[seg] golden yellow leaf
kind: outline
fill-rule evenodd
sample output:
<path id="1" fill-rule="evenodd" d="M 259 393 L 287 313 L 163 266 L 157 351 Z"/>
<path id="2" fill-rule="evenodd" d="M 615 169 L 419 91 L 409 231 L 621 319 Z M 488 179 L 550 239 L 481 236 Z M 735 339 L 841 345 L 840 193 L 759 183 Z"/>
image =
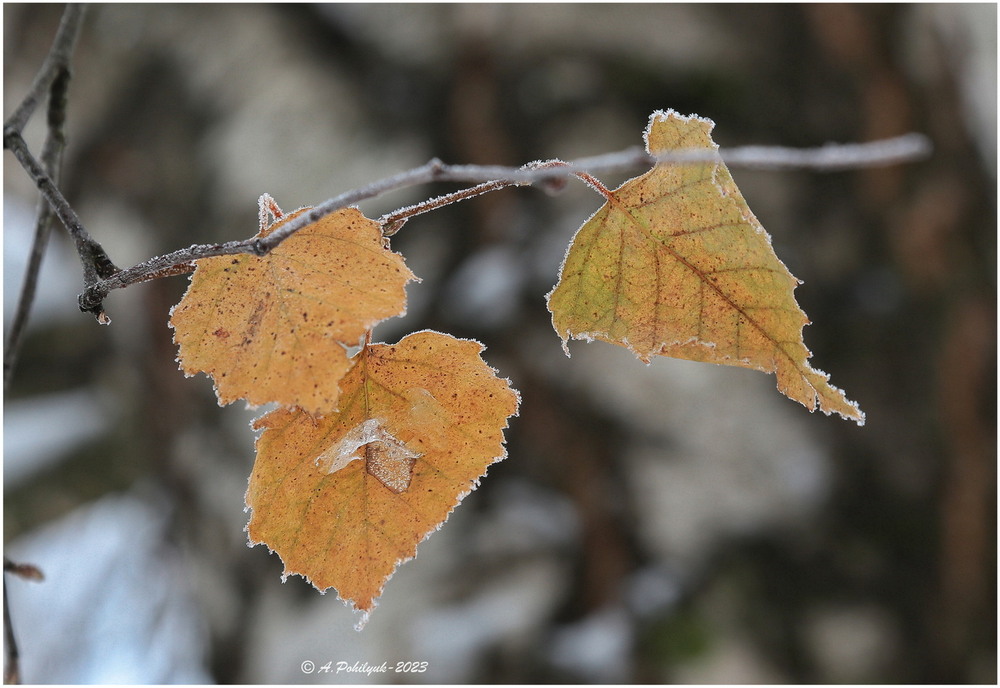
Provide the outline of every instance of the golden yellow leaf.
<path id="1" fill-rule="evenodd" d="M 339 412 L 317 418 L 298 410 L 279 409 L 259 418 L 254 427 L 265 430 L 257 440 L 257 455 L 245 501 L 253 511 L 248 527 L 250 544 L 264 543 L 281 556 L 286 574 L 301 574 L 321 590 L 333 587 L 367 617 L 387 580 L 399 564 L 415 556 L 417 545 L 443 522 L 463 497 L 475 488 L 489 465 L 505 457 L 503 430 L 519 405 L 518 394 L 481 359 L 481 344 L 426 330 L 406 336 L 397 345 L 370 344 L 357 353 L 355 364 L 343 381 Z"/>
<path id="2" fill-rule="evenodd" d="M 199 260 L 186 294 L 170 315 L 181 368 L 189 376 L 203 371 L 213 378 L 220 405 L 244 398 L 251 405 L 276 402 L 316 413 L 330 412 L 337 407 L 338 382 L 352 366 L 344 346 L 357 346 L 362 336 L 379 321 L 405 313 L 405 283 L 415 278 L 400 256 L 387 248 L 378 224 L 362 215 L 356 208 L 346 208 L 301 229 L 263 258 L 249 255 L 213 257 Z M 298 211 L 260 233 L 263 237 L 296 215 Z"/>
<path id="3" fill-rule="evenodd" d="M 795 279 L 772 250 L 769 236 L 749 209 L 723 162 L 660 165 L 609 193 L 607 202 L 579 229 L 566 255 L 557 285 L 547 297 L 554 327 L 566 346 L 567 339 L 597 339 L 627 347 L 645 362 L 658 355 L 751 368 L 776 374 L 778 390 L 803 405 L 864 423 L 864 414 L 806 360 L 811 356 L 802 339 L 802 329 L 809 321 L 794 299 Z M 671 110 L 652 114 L 645 136 L 647 149 L 652 154 L 678 149 L 718 149 L 710 136 L 713 122 L 696 116 L 684 117 Z"/>

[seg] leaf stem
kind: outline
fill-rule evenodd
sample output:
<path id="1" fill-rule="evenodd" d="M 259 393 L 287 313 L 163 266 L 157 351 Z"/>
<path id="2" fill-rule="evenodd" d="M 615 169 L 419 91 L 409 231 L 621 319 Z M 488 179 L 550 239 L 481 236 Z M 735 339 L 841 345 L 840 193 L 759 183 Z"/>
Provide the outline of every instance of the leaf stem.
<path id="1" fill-rule="evenodd" d="M 383 228 L 383 236 L 391 236 L 398 232 L 406 222 L 411 217 L 438 209 L 447 205 L 465 200 L 493 191 L 519 184 L 503 180 L 493 180 L 451 193 L 438 196 L 410 206 L 405 207 L 384 215 L 376 220 Z"/>
<path id="2" fill-rule="evenodd" d="M 607 200 L 612 200 L 612 192 L 599 180 L 588 172 L 579 171 L 573 174 L 578 178 L 590 186 Z M 551 167 L 568 167 L 570 164 L 560 160 L 550 160 L 550 161 L 535 163 L 535 168 L 539 169 Z"/>

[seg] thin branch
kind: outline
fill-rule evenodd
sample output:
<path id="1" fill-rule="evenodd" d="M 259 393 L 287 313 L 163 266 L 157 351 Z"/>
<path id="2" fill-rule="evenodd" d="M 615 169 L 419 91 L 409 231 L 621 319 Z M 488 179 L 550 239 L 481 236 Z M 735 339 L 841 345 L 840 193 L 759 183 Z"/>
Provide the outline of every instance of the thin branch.
<path id="1" fill-rule="evenodd" d="M 926 136 L 915 132 L 898 137 L 863 143 L 841 144 L 828 144 L 819 148 L 802 149 L 772 146 L 748 146 L 732 148 L 722 151 L 722 158 L 730 167 L 776 170 L 811 170 L 827 172 L 886 166 L 916 161 L 928 157 L 932 150 L 932 144 Z"/>
<path id="2" fill-rule="evenodd" d="M 4 137 L 10 131 L 21 132 L 49 88 L 52 81 L 61 70 L 68 69 L 70 59 L 81 29 L 86 8 L 84 4 L 68 4 L 62 16 L 52 45 L 27 94 L 12 114 L 4 123 Z"/>
<path id="3" fill-rule="evenodd" d="M 22 339 L 34 299 L 42 261 L 56 217 L 51 207 L 44 199 L 40 199 L 36 216 L 35 232 L 30 254 L 14 316 L 11 323 L 4 352 L 4 390 L 8 387 L 20 349 Z M 63 68 L 51 82 L 47 120 L 48 132 L 44 142 L 41 155 L 43 168 L 52 179 L 56 180 L 60 177 L 62 154 L 65 147 L 64 131 L 66 100 L 70 74 L 68 69 Z"/>
<path id="4" fill-rule="evenodd" d="M 448 165 L 435 158 L 422 165 L 339 195 L 298 215 L 265 237 L 217 244 L 197 245 L 153 258 L 90 285 L 79 297 L 80 310 L 93 311 L 111 291 L 154 278 L 154 274 L 181 264 L 207 257 L 238 254 L 265 255 L 294 233 L 336 211 L 391 191 L 434 182 L 463 182 L 480 183 L 481 192 L 512 185 L 544 185 L 573 176 L 586 178 L 592 173 L 620 172 L 646 168 L 655 163 L 693 164 L 722 160 L 737 166 L 777 169 L 809 169 L 825 171 L 895 164 L 921 159 L 930 153 L 930 144 L 927 138 L 917 133 L 900 137 L 861 144 L 829 145 L 816 149 L 796 149 L 756 146 L 723 150 L 687 149 L 652 155 L 637 147 L 566 163 L 560 161 L 534 162 L 519 168 L 471 165 Z M 456 192 L 460 197 L 471 190 Z"/>
<path id="5" fill-rule="evenodd" d="M 6 576 L 4 576 L 3 585 L 3 611 L 5 658 L 4 673 L 4 684 L 20 684 L 19 652 L 12 626 L 8 605 L 6 587 Z"/>
<path id="6" fill-rule="evenodd" d="M 89 286 L 118 271 L 100 244 L 92 239 L 73 209 L 51 177 L 46 172 L 42 165 L 33 155 L 19 132 L 11 130 L 4 134 L 4 147 L 11 151 L 39 189 L 41 193 L 74 240 L 83 268 L 85 285 Z"/>
<path id="7" fill-rule="evenodd" d="M 256 239 L 228 242 L 221 244 L 193 245 L 185 249 L 180 249 L 167 254 L 155 257 L 131 267 L 120 271 L 92 285 L 79 295 L 78 300 L 81 311 L 90 312 L 100 307 L 103 300 L 111 291 L 154 279 L 158 274 L 199 259 L 216 256 L 244 254 L 261 255 L 256 249 Z"/>
<path id="8" fill-rule="evenodd" d="M 36 582 L 42 582 L 45 577 L 42 571 L 34 564 L 21 562 L 15 562 L 4 556 L 3 565 L 4 572 L 13 574 L 24 580 Z"/>
<path id="9" fill-rule="evenodd" d="M 24 579 L 37 582 L 44 580 L 44 576 L 37 566 L 32 564 L 16 563 L 4 556 L 3 565 L 4 576 L 3 581 L 3 613 L 5 654 L 4 671 L 4 684 L 16 684 L 20 682 L 19 652 L 10 617 L 6 588 L 6 573 L 11 573 Z"/>
<path id="10" fill-rule="evenodd" d="M 339 209 L 393 190 L 433 182 L 465 182 L 469 183 L 502 182 L 509 184 L 528 185 L 580 175 L 630 171 L 649 167 L 657 163 L 693 164 L 722 160 L 735 166 L 777 169 L 809 169 L 826 171 L 894 164 L 920 159 L 929 154 L 931 148 L 927 138 L 919 134 L 909 134 L 901 137 L 860 144 L 831 144 L 815 149 L 800 149 L 754 146 L 726 150 L 684 149 L 653 155 L 636 146 L 619 152 L 590 157 L 563 164 L 530 163 L 519 168 L 471 165 L 447 165 L 436 159 L 418 167 L 333 198 L 298 216 L 258 242 L 260 255 L 264 255 L 296 231 Z"/>
<path id="11" fill-rule="evenodd" d="M 383 236 L 391 236 L 400 230 L 407 220 L 415 216 L 461 201 L 470 199 L 486 193 L 516 185 L 516 183 L 503 180 L 495 180 L 486 182 L 461 190 L 429 199 L 417 204 L 405 207 L 386 214 L 376 220 L 383 228 Z"/>
<path id="12" fill-rule="evenodd" d="M 75 241 L 82 265 L 86 287 L 118 271 L 101 245 L 91 238 L 54 180 L 56 168 L 39 162 L 30 151 L 22 136 L 23 130 L 47 90 L 49 94 L 48 125 L 49 131 L 43 153 L 43 161 L 54 156 L 52 145 L 60 149 L 64 146 L 63 126 L 65 118 L 67 88 L 70 76 L 69 63 L 81 29 L 86 5 L 70 4 L 65 9 L 52 46 L 33 82 L 28 93 L 4 124 L 3 140 L 4 148 L 10 150 L 39 189 L 43 197 Z M 25 307 L 29 307 L 34 287 L 26 284 L 29 301 Z M 37 279 L 37 272 L 32 272 L 29 265 L 28 279 Z M 45 229 L 35 235 L 45 241 Z M 100 317 L 104 314 L 99 310 L 93 310 Z M 5 360 L 5 382 L 8 367 Z"/>
<path id="13" fill-rule="evenodd" d="M 84 5 L 68 5 L 64 11 L 52 46 L 28 93 L 4 124 L 4 145 L 6 149 L 8 138 L 17 138 L 23 143 L 21 132 L 45 94 L 49 97 L 47 117 L 48 130 L 42 149 L 42 162 L 38 165 L 45 177 L 58 180 L 65 140 L 64 131 L 66 100 L 70 75 L 69 62 L 81 28 L 85 10 Z M 33 301 L 42 259 L 55 217 L 48 204 L 41 202 L 37 214 L 35 236 L 18 304 L 4 351 L 4 389 L 6 390 L 20 347 L 24 330 Z M 3 587 L 3 616 L 5 653 L 4 684 L 20 683 L 19 653 L 9 609 L 4 574 Z M 36 580 L 40 579 L 41 573 L 35 566 L 15 564 L 4 557 L 4 570 Z"/>

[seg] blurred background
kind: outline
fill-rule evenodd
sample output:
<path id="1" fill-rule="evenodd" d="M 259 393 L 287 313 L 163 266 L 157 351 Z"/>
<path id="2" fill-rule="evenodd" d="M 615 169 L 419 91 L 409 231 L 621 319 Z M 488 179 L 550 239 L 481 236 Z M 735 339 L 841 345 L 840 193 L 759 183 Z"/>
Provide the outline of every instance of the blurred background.
<path id="1" fill-rule="evenodd" d="M 423 282 L 409 286 L 409 315 L 379 326 L 375 339 L 392 342 L 414 329 L 431 328 L 486 343 L 485 359 L 522 391 L 522 410 L 507 432 L 509 456 L 394 576 L 363 633 L 344 604 L 295 577 L 282 584 L 278 556 L 246 545 L 244 495 L 253 459 L 252 409 L 216 406 L 209 379 L 179 373 L 166 317 L 189 281 L 177 276 L 115 292 L 106 302 L 111 328 L 76 310 L 82 272 L 61 228 L 50 246 L 24 349 L 4 402 L 4 544 L 7 557 L 39 566 L 44 583 L 8 577 L 7 592 L 26 683 L 590 682 L 601 683 L 996 683 L 996 5 L 792 5 L 121 5 L 91 6 L 72 64 L 63 189 L 86 226 L 120 267 L 193 243 L 247 238 L 257 231 L 257 196 L 267 191 L 288 211 L 439 157 L 448 162 L 516 165 L 545 158 L 572 159 L 638 145 L 651 111 L 668 108 L 712 118 L 717 143 L 813 146 L 923 132 L 934 141 L 934 157 L 914 165 L 840 173 L 733 171 L 736 181 L 800 285 L 795 295 L 814 323 L 803 332 L 814 363 L 867 412 L 866 426 L 808 412 L 776 391 L 773 375 L 666 359 L 645 366 L 617 346 L 573 343 L 567 360 L 544 307 L 568 241 L 602 200 L 581 183 L 552 196 L 533 189 L 508 189 L 411 220 L 392 243 Z M 62 6 L 4 4 L 4 116 L 21 99 L 52 42 Z M 9 324 L 28 253 L 37 195 L 10 154 L 4 157 L 4 315 Z M 303 673 L 302 663 L 405 661 L 428 661 L 426 674 Z M 441 185 L 392 194 L 362 205 L 370 217 L 457 187 Z M 26 133 L 36 152 L 44 132 L 41 112 Z"/>

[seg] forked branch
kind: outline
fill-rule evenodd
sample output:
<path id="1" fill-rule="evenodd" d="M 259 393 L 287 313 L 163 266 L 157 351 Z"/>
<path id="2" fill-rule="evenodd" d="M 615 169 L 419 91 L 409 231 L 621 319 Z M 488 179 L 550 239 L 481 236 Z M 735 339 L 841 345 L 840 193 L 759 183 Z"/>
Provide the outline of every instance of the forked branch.
<path id="1" fill-rule="evenodd" d="M 58 161 L 65 142 L 63 129 L 70 73 L 70 61 L 83 23 L 85 5 L 71 4 L 65 8 L 52 46 L 26 95 L 4 123 L 3 138 L 4 149 L 10 150 L 40 191 L 42 197 L 73 238 L 83 267 L 85 285 L 89 286 L 117 271 L 101 245 L 90 237 L 72 207 L 60 191 L 58 183 Z M 48 211 L 40 211 L 32 262 L 28 269 L 18 309 L 19 320 L 24 320 L 30 308 L 41 257 L 47 237 Z M 34 156 L 23 139 L 22 130 L 47 94 L 49 103 L 47 114 L 48 129 L 41 162 Z M 8 340 L 5 356 L 5 380 L 11 365 L 10 357 L 16 353 L 18 341 L 16 337 Z M 20 334 L 24 322 L 19 322 L 13 333 Z"/>

